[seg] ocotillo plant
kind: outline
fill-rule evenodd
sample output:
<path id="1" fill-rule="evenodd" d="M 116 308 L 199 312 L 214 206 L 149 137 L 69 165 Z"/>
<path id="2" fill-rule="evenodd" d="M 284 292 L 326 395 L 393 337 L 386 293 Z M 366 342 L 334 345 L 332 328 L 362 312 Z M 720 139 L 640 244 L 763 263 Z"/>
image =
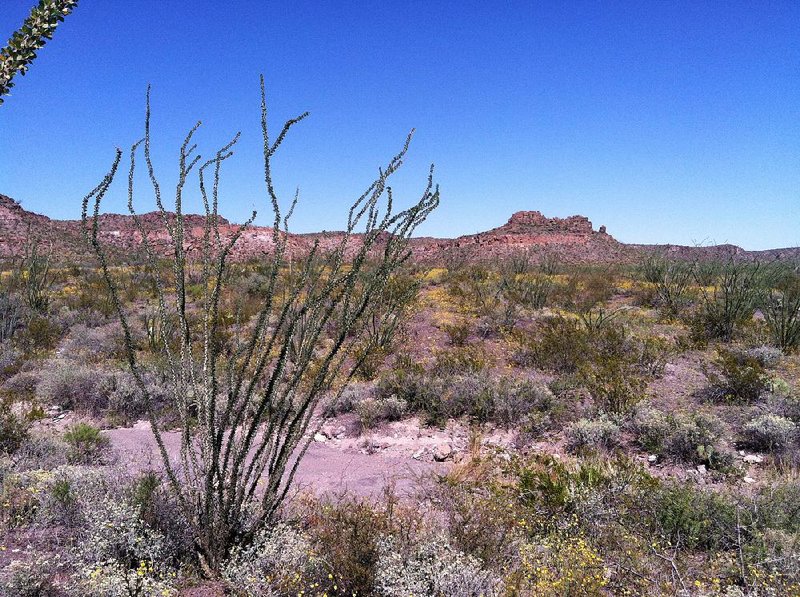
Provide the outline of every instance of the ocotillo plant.
<path id="1" fill-rule="evenodd" d="M 433 167 L 420 200 L 408 209 L 395 213 L 389 179 L 403 163 L 412 135 L 350 208 L 345 231 L 324 250 L 318 239 L 303 256 L 289 248 L 288 223 L 297 200 L 297 194 L 284 216 L 272 179 L 272 159 L 291 127 L 306 117 L 307 113 L 288 121 L 273 141 L 268 130 L 263 76 L 261 80 L 264 181 L 273 217 L 272 250 L 263 269 L 268 275 L 258 312 L 228 340 L 220 340 L 221 305 L 230 289 L 227 273 L 232 251 L 257 214 L 238 227 L 222 226 L 217 212 L 221 164 L 231 156 L 239 135 L 204 163 L 195 153 L 192 138 L 200 123 L 189 132 L 180 150 L 178 179 L 173 214 L 166 211 L 150 154 L 150 94 L 148 90 L 144 137 L 131 147 L 128 183 L 128 206 L 142 241 L 157 291 L 157 322 L 149 322 L 163 332 L 158 345 L 169 372 L 170 392 L 180 423 L 181 447 L 178 455 L 167 452 L 162 425 L 150 406 L 149 418 L 171 490 L 190 523 L 201 566 L 214 575 L 233 543 L 244 542 L 273 521 L 319 422 L 317 407 L 324 396 L 337 397 L 376 343 L 373 315 L 377 311 L 385 325 L 392 326 L 399 303 L 377 305 L 399 267 L 410 255 L 407 239 L 439 203 L 439 192 L 433 181 Z M 118 170 L 122 153 L 119 149 L 109 174 L 83 201 L 83 218 L 87 239 L 98 258 L 124 332 L 127 360 L 147 403 L 151 405 L 132 331 L 101 237 L 100 204 Z M 171 274 L 162 277 L 148 228 L 134 211 L 134 161 L 141 146 L 164 230 L 170 240 Z M 187 179 L 198 163 L 198 183 L 205 210 L 204 229 L 196 253 L 188 254 L 182 198 Z M 187 291 L 187 270 L 191 261 L 199 276 L 203 296 L 194 299 Z M 175 321 L 177 340 L 165 334 Z"/>
<path id="2" fill-rule="evenodd" d="M 6 47 L 0 49 L 0 106 L 3 102 L 3 96 L 8 94 L 13 84 L 13 78 L 18 73 L 25 75 L 30 64 L 36 58 L 36 52 L 44 46 L 47 40 L 51 39 L 54 32 L 59 23 L 77 7 L 78 0 L 40 0 L 38 4 L 34 7 L 20 29 L 13 33 Z"/>

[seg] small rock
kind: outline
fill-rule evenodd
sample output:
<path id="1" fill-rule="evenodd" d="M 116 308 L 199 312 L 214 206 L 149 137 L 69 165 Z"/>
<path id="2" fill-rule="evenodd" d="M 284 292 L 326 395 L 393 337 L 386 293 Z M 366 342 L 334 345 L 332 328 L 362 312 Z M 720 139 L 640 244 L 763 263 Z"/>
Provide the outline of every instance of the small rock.
<path id="1" fill-rule="evenodd" d="M 750 454 L 745 456 L 744 457 L 744 461 L 751 464 L 762 463 L 764 459 L 762 455 Z"/>
<path id="2" fill-rule="evenodd" d="M 433 455 L 434 460 L 438 462 L 442 462 L 452 457 L 453 453 L 453 450 L 450 444 L 444 443 L 436 446 L 434 450 Z"/>
<path id="3" fill-rule="evenodd" d="M 322 433 L 317 432 L 314 436 L 314 441 L 322 443 L 326 442 L 328 438 Z"/>
<path id="4" fill-rule="evenodd" d="M 746 453 L 745 452 L 744 450 L 739 450 L 738 452 L 739 456 L 744 457 Z"/>
<path id="5" fill-rule="evenodd" d="M 744 483 L 751 484 L 755 483 L 755 479 L 754 479 L 751 477 L 744 477 L 743 479 Z"/>
<path id="6" fill-rule="evenodd" d="M 654 454 L 650 454 L 647 459 L 649 463 L 656 463 L 658 459 L 658 456 Z"/>
<path id="7" fill-rule="evenodd" d="M 706 474 L 707 470 L 705 465 L 701 464 L 696 466 L 698 473 L 702 474 Z"/>
<path id="8" fill-rule="evenodd" d="M 425 453 L 425 448 L 421 448 L 412 454 L 412 458 L 416 460 L 421 460 Z"/>

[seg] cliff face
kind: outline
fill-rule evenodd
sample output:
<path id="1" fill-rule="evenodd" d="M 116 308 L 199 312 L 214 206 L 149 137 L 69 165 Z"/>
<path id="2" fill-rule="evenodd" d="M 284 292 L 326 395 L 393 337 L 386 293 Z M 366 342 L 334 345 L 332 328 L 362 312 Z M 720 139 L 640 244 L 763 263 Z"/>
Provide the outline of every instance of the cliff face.
<path id="1" fill-rule="evenodd" d="M 485 232 L 451 239 L 415 238 L 411 240 L 413 259 L 436 262 L 453 255 L 476 261 L 499 259 L 521 251 L 537 256 L 552 255 L 565 262 L 627 262 L 635 260 L 644 251 L 665 250 L 681 258 L 709 258 L 723 255 L 797 257 L 800 249 L 786 249 L 764 252 L 748 252 L 733 246 L 707 247 L 662 247 L 643 245 L 624 245 L 608 234 L 602 225 L 597 231 L 586 217 L 577 215 L 564 218 L 549 218 L 537 211 L 522 211 L 513 214 L 505 225 Z M 0 194 L 0 258 L 11 258 L 21 256 L 29 239 L 39 240 L 60 262 L 93 260 L 83 238 L 80 221 L 58 221 L 28 211 L 9 197 Z M 130 215 L 105 214 L 100 217 L 101 239 L 112 257 L 123 261 L 136 259 L 142 255 L 142 236 Z M 251 227 L 244 232 L 235 247 L 231 259 L 243 261 L 271 253 L 274 247 L 273 229 L 267 227 Z M 141 215 L 140 219 L 156 252 L 165 256 L 169 255 L 171 240 L 163 225 L 163 215 L 156 212 Z M 317 240 L 323 249 L 331 248 L 341 240 L 341 232 L 297 235 L 289 234 L 287 245 L 290 253 L 305 253 Z M 199 255 L 202 245 L 205 223 L 205 216 L 188 215 L 184 218 L 186 251 L 190 258 Z M 223 241 L 231 238 L 238 227 L 219 217 L 219 231 Z M 357 234 L 350 242 L 354 250 L 359 244 Z"/>

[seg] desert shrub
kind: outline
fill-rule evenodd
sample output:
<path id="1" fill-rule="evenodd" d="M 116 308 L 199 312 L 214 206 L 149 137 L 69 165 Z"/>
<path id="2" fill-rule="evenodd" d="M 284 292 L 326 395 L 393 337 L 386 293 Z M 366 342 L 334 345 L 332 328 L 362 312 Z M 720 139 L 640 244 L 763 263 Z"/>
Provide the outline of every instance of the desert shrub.
<path id="1" fill-rule="evenodd" d="M 599 596 L 607 594 L 608 577 L 610 573 L 597 549 L 586 538 L 570 536 L 565 533 L 553 533 L 539 541 L 522 544 L 520 551 L 520 561 L 518 567 L 512 574 L 508 582 L 514 590 L 511 594 L 535 595 L 545 597 L 578 596 Z"/>
<path id="2" fill-rule="evenodd" d="M 4 475 L 0 489 L 0 503 L 4 504 L 0 512 L 0 528 L 9 529 L 27 526 L 35 520 L 39 506 L 39 501 L 35 491 L 30 490 L 33 482 L 28 474 L 12 474 Z M 36 474 L 41 473 L 36 470 Z"/>
<path id="3" fill-rule="evenodd" d="M 649 489 L 651 480 L 638 464 L 622 456 L 611 458 L 582 458 L 576 461 L 555 458 L 551 456 L 537 455 L 514 464 L 513 473 L 519 503 L 526 509 L 527 530 L 533 535 L 548 535 L 570 526 L 574 531 L 596 532 L 599 526 L 607 524 L 623 515 L 628 505 L 625 501 L 630 494 L 638 495 L 636 491 Z"/>
<path id="4" fill-rule="evenodd" d="M 712 416 L 701 413 L 690 413 L 667 414 L 650 406 L 637 410 L 630 423 L 630 427 L 636 438 L 636 443 L 649 452 L 669 456 L 677 461 L 704 465 L 724 471 L 732 465 L 732 455 L 720 447 L 720 440 L 724 430 L 722 422 Z"/>
<path id="5" fill-rule="evenodd" d="M 465 345 L 472 329 L 468 321 L 460 321 L 455 323 L 442 325 L 442 330 L 447 334 L 449 343 L 452 346 L 460 347 Z"/>
<path id="6" fill-rule="evenodd" d="M 87 594 L 112 597 L 128 595 L 171 595 L 175 593 L 176 573 L 166 565 L 170 558 L 164 536 L 143 523 L 135 507 L 125 501 L 106 496 L 83 509 L 85 523 L 74 551 L 78 571 L 76 581 L 80 583 Z"/>
<path id="7" fill-rule="evenodd" d="M 112 375 L 108 375 L 102 382 L 102 390 L 107 396 L 107 409 L 109 413 L 120 419 L 124 423 L 128 423 L 144 417 L 147 412 L 147 403 L 141 390 L 133 375 L 128 372 L 118 371 Z M 147 371 L 141 374 L 154 410 L 165 401 L 166 392 L 160 379 L 156 373 Z"/>
<path id="8" fill-rule="evenodd" d="M 611 328 L 617 321 L 623 312 L 623 309 L 608 309 L 601 306 L 597 306 L 578 313 L 579 318 L 590 338 L 605 330 Z"/>
<path id="9" fill-rule="evenodd" d="M 767 369 L 771 369 L 778 365 L 783 355 L 782 351 L 777 348 L 769 346 L 760 346 L 748 349 L 743 352 L 746 357 L 754 359 L 763 367 Z"/>
<path id="10" fill-rule="evenodd" d="M 554 283 L 551 277 L 544 275 L 537 275 L 524 272 L 512 273 L 504 275 L 502 292 L 505 299 L 509 304 L 516 305 L 533 310 L 542 309 L 547 305 L 553 292 Z"/>
<path id="11" fill-rule="evenodd" d="M 15 295 L 0 287 L 0 344 L 10 340 L 21 327 L 23 327 L 25 314 L 22 303 Z"/>
<path id="12" fill-rule="evenodd" d="M 630 426 L 636 438 L 638 445 L 649 452 L 656 453 L 661 453 L 672 429 L 672 425 L 668 416 L 663 412 L 657 409 L 647 406 L 642 408 L 638 408 L 631 421 Z"/>
<path id="13" fill-rule="evenodd" d="M 657 254 L 651 254 L 644 259 L 639 268 L 641 279 L 653 287 L 653 300 L 651 305 L 662 310 L 664 314 L 670 317 L 678 315 L 687 307 L 691 299 L 690 288 L 694 278 L 696 264 L 688 261 L 673 260 Z"/>
<path id="14" fill-rule="evenodd" d="M 578 313 L 585 313 L 607 301 L 613 296 L 616 284 L 616 272 L 606 267 L 599 268 L 583 268 L 573 273 L 570 280 L 576 284 L 576 293 L 574 299 L 574 306 Z"/>
<path id="15" fill-rule="evenodd" d="M 706 369 L 705 373 L 712 385 L 712 393 L 715 398 L 726 401 L 744 403 L 755 401 L 769 388 L 769 378 L 762 363 L 758 359 L 743 352 L 720 349 L 714 363 L 718 371 Z"/>
<path id="16" fill-rule="evenodd" d="M 800 396 L 793 392 L 783 380 L 773 380 L 771 390 L 766 399 L 766 405 L 769 412 L 786 418 L 796 423 L 800 423 Z"/>
<path id="17" fill-rule="evenodd" d="M 593 420 L 581 419 L 569 425 L 565 430 L 566 444 L 567 450 L 573 453 L 583 453 L 589 451 L 605 450 L 613 448 L 619 444 L 620 434 L 620 427 L 606 416 Z"/>
<path id="18" fill-rule="evenodd" d="M 22 356 L 22 352 L 18 349 L 9 341 L 0 342 L 0 377 L 12 374 L 19 366 Z"/>
<path id="19" fill-rule="evenodd" d="M 491 421 L 505 427 L 519 427 L 534 423 L 545 428 L 563 415 L 563 404 L 557 400 L 547 387 L 534 382 L 506 377 L 495 378 L 482 374 L 466 374 L 438 376 L 422 374 L 404 380 L 408 383 L 402 390 L 401 396 L 388 393 L 399 390 L 397 380 L 386 379 L 378 385 L 378 396 L 395 396 L 405 401 L 411 411 L 424 413 L 427 425 L 443 425 L 447 419 L 466 417 L 480 423 Z"/>
<path id="20" fill-rule="evenodd" d="M 488 566 L 496 569 L 505 565 L 514 557 L 520 518 L 520 512 L 514 495 L 506 490 L 502 474 L 507 465 L 498 454 L 478 455 L 475 448 L 481 438 L 476 434 L 470 438 L 472 457 L 459 463 L 437 479 L 436 483 L 426 486 L 426 496 L 437 505 L 437 511 L 441 513 L 450 543 L 454 548 L 479 560 Z"/>
<path id="21" fill-rule="evenodd" d="M 521 366 L 535 366 L 558 372 L 567 373 L 575 372 L 580 364 L 584 362 L 589 349 L 588 342 L 588 336 L 581 327 L 578 320 L 558 316 L 546 318 L 539 322 L 533 332 L 518 332 L 513 335 L 516 345 L 515 353 L 512 357 L 515 363 Z"/>
<path id="22" fill-rule="evenodd" d="M 797 270 L 787 270 L 777 273 L 775 282 L 763 299 L 761 306 L 761 310 L 768 324 L 774 344 L 785 352 L 792 352 L 800 346 L 800 275 Z"/>
<path id="23" fill-rule="evenodd" d="M 465 597 L 485 597 L 502 594 L 502 584 L 491 572 L 484 570 L 478 560 L 454 549 L 444 537 L 435 537 L 418 543 L 405 553 L 389 538 L 383 539 L 379 545 L 378 573 L 375 582 L 376 594 L 388 597 L 404 597 L 410 595 L 428 595 L 434 597 L 445 597 L 451 595 L 457 595 Z"/>
<path id="24" fill-rule="evenodd" d="M 30 424 L 14 412 L 7 401 L 0 401 L 0 454 L 15 454 L 28 438 Z"/>
<path id="25" fill-rule="evenodd" d="M 37 353 L 52 350 L 56 347 L 63 332 L 62 328 L 58 324 L 47 317 L 39 315 L 35 315 L 29 319 L 27 324 L 22 331 L 18 333 L 17 342 L 27 353 Z"/>
<path id="26" fill-rule="evenodd" d="M 800 483 L 795 475 L 770 484 L 761 491 L 757 504 L 765 526 L 788 533 L 795 533 L 800 532 Z"/>
<path id="27" fill-rule="evenodd" d="M 703 464 L 711 468 L 723 470 L 727 469 L 732 464 L 732 455 L 720 448 L 718 443 L 722 435 L 723 425 L 716 417 L 699 413 L 674 415 L 670 417 L 671 429 L 665 443 L 665 450 L 666 454 L 680 461 L 698 464 Z"/>
<path id="28" fill-rule="evenodd" d="M 39 469 L 44 470 L 50 470 L 66 463 L 67 447 L 61 438 L 50 434 L 34 434 L 29 435 L 27 439 L 20 446 L 15 455 L 15 470 L 22 471 Z"/>
<path id="29" fill-rule="evenodd" d="M 87 367 L 63 361 L 51 361 L 42 369 L 37 387 L 37 395 L 51 404 L 55 404 L 65 409 L 73 409 L 97 415 L 108 406 L 108 394 L 109 388 L 107 376 Z"/>
<path id="30" fill-rule="evenodd" d="M 389 535 L 405 538 L 415 535 L 421 524 L 419 512 L 399 505 L 395 496 L 388 491 L 381 502 L 357 499 L 349 495 L 332 496 L 325 499 L 311 501 L 303 519 L 305 528 L 312 540 L 314 552 L 324 564 L 323 577 L 318 579 L 320 591 L 343 595 L 375 595 L 375 578 L 379 557 L 379 543 L 382 537 Z"/>
<path id="31" fill-rule="evenodd" d="M 95 464 L 102 461 L 106 454 L 107 449 L 109 445 L 109 439 L 97 428 L 91 425 L 84 423 L 76 423 L 69 428 L 63 435 L 63 439 L 68 447 L 67 458 L 68 462 L 75 464 Z"/>
<path id="32" fill-rule="evenodd" d="M 564 406 L 562 402 L 558 401 L 552 391 L 546 385 L 526 380 L 521 381 L 501 380 L 501 387 L 494 401 L 491 418 L 495 422 L 505 427 L 513 427 L 522 426 L 534 422 L 540 425 L 544 422 L 537 417 L 537 413 L 550 418 L 553 423 L 561 417 Z M 531 420 L 536 417 L 536 422 Z"/>
<path id="33" fill-rule="evenodd" d="M 391 394 L 390 396 L 377 398 L 369 397 L 363 399 L 355 404 L 354 408 L 364 429 L 371 429 L 382 422 L 389 421 L 397 421 L 403 418 L 408 410 L 408 404 L 401 398 Z"/>
<path id="34" fill-rule="evenodd" d="M 593 398 L 596 408 L 612 413 L 624 413 L 628 411 L 645 397 L 646 379 L 639 371 L 635 364 L 622 357 L 609 356 L 604 359 L 596 359 L 583 367 L 580 372 L 584 385 Z"/>
<path id="35" fill-rule="evenodd" d="M 679 545 L 691 550 L 727 550 L 736 543 L 737 515 L 737 507 L 727 495 L 708 491 L 682 484 L 666 484 L 654 493 L 653 516 L 647 521 L 654 525 L 654 536 L 659 536 L 668 545 Z"/>
<path id="36" fill-rule="evenodd" d="M 375 379 L 384 363 L 387 357 L 387 349 L 382 347 L 373 347 L 367 341 L 364 344 L 355 348 L 353 354 L 354 359 L 360 361 L 356 369 L 355 376 L 358 380 L 367 381 Z"/>
<path id="37" fill-rule="evenodd" d="M 35 395 L 37 386 L 39 381 L 39 375 L 33 371 L 20 371 L 5 381 L 2 387 L 2 392 L 12 399 L 27 399 L 31 398 Z"/>
<path id="38" fill-rule="evenodd" d="M 124 353 L 122 332 L 118 325 L 89 328 L 82 324 L 78 324 L 70 329 L 68 336 L 60 343 L 59 352 L 59 357 L 82 362 L 98 362 L 109 359 L 121 357 Z"/>
<path id="39" fill-rule="evenodd" d="M 694 337 L 698 339 L 718 339 L 729 342 L 744 323 L 750 321 L 757 306 L 763 302 L 763 297 L 767 287 L 767 270 L 762 263 L 740 261 L 732 258 L 717 266 L 712 280 L 699 279 L 700 270 L 696 268 L 695 273 L 698 284 L 703 288 L 701 306 L 690 322 Z"/>
<path id="40" fill-rule="evenodd" d="M 744 425 L 743 432 L 749 445 L 756 449 L 773 452 L 782 452 L 792 443 L 796 436 L 797 426 L 794 422 L 787 418 L 772 414 L 764 414 L 753 419 Z"/>
<path id="41" fill-rule="evenodd" d="M 37 557 L 31 560 L 14 560 L 0 571 L 0 589 L 4 595 L 19 597 L 54 597 L 61 594 L 53 582 L 58 563 L 44 558 Z"/>
<path id="42" fill-rule="evenodd" d="M 497 306 L 501 289 L 499 283 L 488 269 L 481 265 L 469 265 L 450 272 L 448 278 L 447 291 L 452 298 L 470 307 L 479 315 L 485 315 Z"/>
<path id="43" fill-rule="evenodd" d="M 477 345 L 466 345 L 468 346 L 455 347 L 445 350 L 439 351 L 436 355 L 432 371 L 438 375 L 448 375 L 481 371 L 487 368 L 490 364 L 490 357 L 482 347 Z"/>
<path id="44" fill-rule="evenodd" d="M 650 377 L 658 378 L 663 375 L 669 356 L 672 351 L 669 341 L 662 337 L 651 336 L 647 336 L 638 343 L 638 367 L 642 372 Z"/>
<path id="45" fill-rule="evenodd" d="M 429 424 L 439 424 L 447 418 L 443 397 L 446 387 L 446 383 L 443 377 L 435 377 L 427 374 L 422 366 L 410 359 L 401 356 L 393 369 L 385 373 L 379 378 L 376 388 L 377 397 L 387 398 L 392 395 L 406 402 L 410 411 L 426 413 Z"/>
<path id="46" fill-rule="evenodd" d="M 249 545 L 234 547 L 229 558 L 223 566 L 222 575 L 231 589 L 237 594 L 255 597 L 291 594 L 302 594 L 304 590 L 309 590 L 313 587 L 315 578 L 320 576 L 322 563 L 315 554 L 310 537 L 304 533 L 284 523 L 279 523 L 272 527 L 260 531 Z"/>
<path id="47" fill-rule="evenodd" d="M 575 398 L 583 389 L 582 381 L 577 374 L 567 374 L 556 377 L 547 386 L 555 396 L 561 399 Z"/>
<path id="48" fill-rule="evenodd" d="M 351 385 L 344 389 L 341 394 L 336 395 L 325 407 L 324 412 L 325 416 L 330 417 L 348 413 L 355 411 L 357 405 L 365 399 L 373 397 L 374 392 L 372 387 L 361 385 Z M 386 382 L 386 378 L 382 379 Z"/>

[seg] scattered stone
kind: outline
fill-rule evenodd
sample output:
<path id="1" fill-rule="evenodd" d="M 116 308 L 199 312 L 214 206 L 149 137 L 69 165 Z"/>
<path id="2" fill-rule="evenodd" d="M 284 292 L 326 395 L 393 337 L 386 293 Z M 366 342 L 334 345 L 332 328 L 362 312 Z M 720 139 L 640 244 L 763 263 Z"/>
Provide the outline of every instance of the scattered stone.
<path id="1" fill-rule="evenodd" d="M 452 458 L 453 454 L 453 450 L 449 443 L 444 443 L 436 446 L 434 450 L 433 455 L 434 460 L 438 462 L 442 462 Z"/>
<path id="2" fill-rule="evenodd" d="M 702 464 L 698 465 L 697 466 L 697 472 L 701 474 L 702 475 L 706 474 L 707 470 L 706 466 Z"/>
<path id="3" fill-rule="evenodd" d="M 750 464 L 753 464 L 762 463 L 764 459 L 765 458 L 761 455 L 753 454 L 749 454 L 749 455 L 744 456 L 744 461 Z"/>
<path id="4" fill-rule="evenodd" d="M 755 483 L 757 481 L 751 477 L 747 477 L 747 476 L 743 478 L 744 483 L 751 484 Z"/>
<path id="5" fill-rule="evenodd" d="M 412 454 L 412 458 L 416 460 L 422 460 L 423 457 L 425 453 L 425 448 L 421 448 Z"/>
<path id="6" fill-rule="evenodd" d="M 325 443 L 328 439 L 325 434 L 319 432 L 314 435 L 314 441 L 322 443 Z"/>
<path id="7" fill-rule="evenodd" d="M 652 454 L 647 457 L 648 462 L 652 464 L 657 462 L 658 458 L 658 456 L 654 454 Z"/>

